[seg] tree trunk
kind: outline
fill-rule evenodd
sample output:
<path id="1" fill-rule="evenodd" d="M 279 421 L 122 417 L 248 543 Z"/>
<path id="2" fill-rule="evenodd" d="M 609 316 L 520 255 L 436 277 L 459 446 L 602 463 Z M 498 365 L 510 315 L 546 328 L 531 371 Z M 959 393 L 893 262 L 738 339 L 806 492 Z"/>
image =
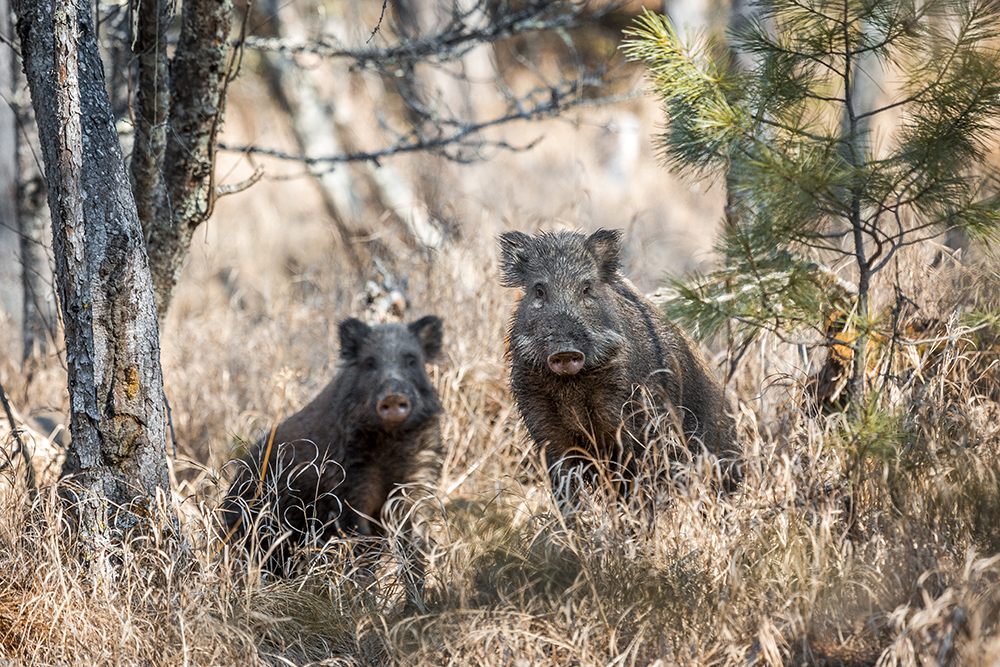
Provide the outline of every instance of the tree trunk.
<path id="1" fill-rule="evenodd" d="M 423 67 L 411 72 L 412 79 L 400 83 L 410 87 L 409 93 L 415 97 L 435 115 L 469 124 L 475 123 L 496 97 L 494 82 L 498 77 L 492 58 L 492 44 L 480 44 L 453 62 L 443 63 L 431 68 Z M 398 215 L 412 236 L 424 247 L 438 249 L 444 241 L 444 234 L 428 212 L 440 209 L 443 202 L 434 200 L 442 185 L 457 178 L 456 165 L 442 156 L 427 156 L 434 164 L 424 181 L 427 201 L 420 202 L 413 189 L 394 186 L 396 176 L 391 168 L 376 168 L 373 172 L 383 203 Z M 489 4 L 480 0 L 402 0 L 395 3 L 402 32 L 410 38 L 427 38 L 444 31 L 460 17 L 469 26 L 479 26 L 490 22 Z"/>
<path id="2" fill-rule="evenodd" d="M 89 0 L 57 0 L 53 3 L 15 0 L 22 54 L 38 128 L 48 187 L 58 290 L 63 314 L 70 403 L 71 442 L 63 472 L 73 478 L 66 486 L 66 495 L 75 501 L 75 512 L 87 552 L 102 573 L 108 566 L 107 547 L 113 536 L 137 523 L 135 509 L 145 509 L 158 492 L 168 490 L 163 391 L 159 354 L 156 310 L 140 225 L 110 107 Z"/>
<path id="3" fill-rule="evenodd" d="M 0 41 L 0 288 L 4 289 L 0 296 L 0 310 L 7 301 L 7 311 L 16 310 L 16 293 L 6 293 L 6 286 L 15 284 L 18 248 L 17 233 L 17 190 L 18 178 L 16 117 L 10 103 L 13 99 L 15 86 L 14 81 L 13 50 Z M 8 0 L 0 0 L 0 39 L 11 38 L 11 31 Z"/>
<path id="4" fill-rule="evenodd" d="M 44 239 L 44 217 L 39 214 L 45 191 L 43 175 L 33 160 L 34 156 L 28 139 L 20 129 L 35 125 L 29 109 L 23 105 L 17 92 L 21 84 L 11 49 L 0 45 L 0 95 L 5 102 L 0 102 L 0 234 L 9 234 L 17 239 L 8 247 L 7 241 L 1 243 L 3 256 L 0 261 L 4 271 L 20 270 L 22 326 L 22 366 L 26 381 L 25 386 L 29 385 L 39 359 L 47 352 L 49 336 L 55 336 L 51 328 L 53 306 L 50 287 L 51 273 L 45 252 Z M 11 5 L 8 0 L 0 0 L 0 36 L 14 42 L 13 27 L 9 20 Z M 14 285 L 13 275 L 0 276 L 5 284 Z"/>
<path id="5" fill-rule="evenodd" d="M 845 46 L 846 51 L 843 77 L 845 106 L 842 121 L 842 134 L 845 138 L 844 155 L 849 165 L 856 170 L 862 168 L 867 155 L 871 118 L 864 115 L 875 107 L 882 71 L 875 56 L 868 52 L 858 53 L 854 51 L 856 45 L 848 41 Z M 853 253 L 858 271 L 858 292 L 856 314 L 857 322 L 851 381 L 851 409 L 855 416 L 860 416 L 864 409 L 867 391 L 867 352 L 869 317 L 869 299 L 872 259 L 867 256 L 866 242 L 872 237 L 864 223 L 860 187 L 851 193 L 852 208 L 849 223 L 852 233 Z M 845 15 L 845 27 L 848 19 Z"/>
<path id="6" fill-rule="evenodd" d="M 170 105 L 166 147 L 163 161 L 164 187 L 156 211 L 148 226 L 146 243 L 160 319 L 164 318 L 196 228 L 210 217 L 215 202 L 214 169 L 217 131 L 222 119 L 228 71 L 227 57 L 233 10 L 232 0 L 186 0 L 183 4 L 181 31 L 176 53 L 170 68 Z"/>
<path id="7" fill-rule="evenodd" d="M 52 328 L 53 310 L 51 283 L 51 269 L 45 251 L 45 220 L 42 209 L 46 189 L 43 176 L 37 168 L 21 171 L 16 198 L 18 208 L 17 217 L 20 252 L 21 283 L 23 299 L 22 341 L 23 345 L 22 361 L 25 373 L 29 381 L 36 366 L 48 350 L 50 337 L 55 340 L 55 332 Z"/>
<path id="8" fill-rule="evenodd" d="M 312 71 L 299 67 L 291 56 L 280 52 L 262 52 L 260 56 L 273 93 L 288 113 L 297 142 L 303 155 L 310 158 L 341 154 L 344 150 L 336 125 L 335 115 L 337 100 L 323 100 Z M 357 189 L 350 165 L 338 165 L 331 169 L 329 164 L 309 164 L 308 168 L 319 187 L 325 207 L 334 224 L 340 241 L 355 270 L 361 271 L 364 263 L 355 245 L 357 238 L 368 236 L 373 231 L 360 224 L 362 217 L 361 203 L 355 193 Z M 285 3 L 275 0 L 265 0 L 252 6 L 251 24 L 256 25 L 255 33 L 265 37 L 288 38 L 289 32 L 285 18 L 280 11 Z M 349 86 L 346 66 L 339 66 L 336 74 L 340 85 Z M 294 8 L 290 6 L 285 12 L 291 14 Z"/>
<path id="9" fill-rule="evenodd" d="M 137 62 L 138 80 L 134 102 L 135 135 L 130 166 L 133 192 L 140 221 L 145 235 L 150 234 L 163 194 L 162 168 L 167 139 L 166 126 L 170 102 L 167 67 L 168 63 L 166 30 L 169 23 L 169 6 L 166 0 L 146 0 L 137 7 L 136 33 L 132 49 Z"/>

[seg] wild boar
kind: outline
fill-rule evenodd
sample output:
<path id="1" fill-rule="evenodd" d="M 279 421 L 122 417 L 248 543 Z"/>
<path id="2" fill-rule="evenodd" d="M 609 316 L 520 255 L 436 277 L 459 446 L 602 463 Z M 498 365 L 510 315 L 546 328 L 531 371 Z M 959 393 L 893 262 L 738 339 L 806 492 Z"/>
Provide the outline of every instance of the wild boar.
<path id="1" fill-rule="evenodd" d="M 413 503 L 432 494 L 440 472 L 442 450 L 440 424 L 441 403 L 424 365 L 438 358 L 442 348 L 442 320 L 429 315 L 405 326 L 393 323 L 370 327 L 356 319 L 347 319 L 339 325 L 341 367 L 332 381 L 313 401 L 279 425 L 271 436 L 262 439 L 242 458 L 238 473 L 220 510 L 229 540 L 238 540 L 257 527 L 256 544 L 265 553 L 279 533 L 291 533 L 269 562 L 269 570 L 279 570 L 293 545 L 311 534 L 320 544 L 338 535 L 376 535 L 384 533 L 380 518 L 389 498 L 404 492 Z M 410 513 L 413 530 L 420 533 L 426 508 L 417 507 Z"/>
<path id="2" fill-rule="evenodd" d="M 669 321 L 620 271 L 620 231 L 600 230 L 589 236 L 573 232 L 542 233 L 534 237 L 515 231 L 500 235 L 502 285 L 524 290 L 511 319 L 508 354 L 513 395 L 531 436 L 538 447 L 544 449 L 548 464 L 563 462 L 551 468 L 554 488 L 558 488 L 560 468 L 585 462 L 593 474 L 593 462 L 618 463 L 627 477 L 637 456 L 647 448 L 648 404 L 672 414 L 692 451 L 704 447 L 724 460 L 725 485 L 732 488 L 738 480 L 738 469 L 733 465 L 738 453 L 733 419 L 727 414 L 723 391 L 702 353 L 686 333 Z"/>

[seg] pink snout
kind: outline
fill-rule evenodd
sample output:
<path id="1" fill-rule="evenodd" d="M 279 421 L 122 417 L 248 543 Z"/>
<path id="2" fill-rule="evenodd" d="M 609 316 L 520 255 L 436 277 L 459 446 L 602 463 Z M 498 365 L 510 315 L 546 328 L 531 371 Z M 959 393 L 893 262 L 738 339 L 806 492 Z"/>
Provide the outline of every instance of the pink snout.
<path id="1" fill-rule="evenodd" d="M 405 420 L 411 411 L 411 405 L 409 399 L 404 396 L 396 394 L 391 394 L 386 396 L 378 403 L 377 410 L 379 416 L 384 422 L 392 424 L 401 422 Z"/>
<path id="2" fill-rule="evenodd" d="M 585 361 L 585 356 L 580 352 L 576 350 L 569 350 L 556 353 L 548 357 L 548 364 L 551 370 L 558 375 L 566 376 L 569 375 L 574 375 L 582 369 Z"/>

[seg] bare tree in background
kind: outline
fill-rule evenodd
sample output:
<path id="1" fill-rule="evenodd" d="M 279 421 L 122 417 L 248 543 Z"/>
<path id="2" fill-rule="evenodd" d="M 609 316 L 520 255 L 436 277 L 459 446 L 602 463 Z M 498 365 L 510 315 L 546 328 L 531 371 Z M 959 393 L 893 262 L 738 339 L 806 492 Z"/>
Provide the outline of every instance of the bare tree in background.
<path id="1" fill-rule="evenodd" d="M 210 215 L 215 197 L 213 178 L 215 142 L 227 80 L 231 3 L 208 0 L 185 1 L 179 42 L 168 68 L 166 31 L 172 2 L 136 2 L 138 35 L 133 43 L 138 53 L 137 127 L 132 176 L 129 180 L 105 81 L 92 0 L 59 0 L 41 3 L 14 0 L 22 60 L 35 113 L 51 211 L 57 287 L 63 316 L 72 439 L 63 469 L 63 494 L 72 500 L 85 550 L 103 575 L 110 574 L 109 546 L 148 513 L 159 494 L 169 490 L 165 450 L 165 403 L 159 355 L 157 304 L 153 287 L 162 289 L 160 316 L 165 312 L 194 228 Z M 4 202 L 31 202 L 31 192 L 25 187 Z M 21 229 L 23 246 L 38 245 L 37 234 Z M 22 252 L 26 276 L 36 275 L 29 252 Z M 112 74 L 123 68 L 111 50 Z M 32 288 L 25 282 L 25 306 L 32 302 Z M 16 186 L 16 172 L 9 180 Z"/>
<path id="2" fill-rule="evenodd" d="M 13 107 L 14 79 L 14 68 L 11 49 L 4 43 L 12 37 L 8 0 L 0 0 L 0 230 L 13 230 L 17 228 L 16 199 L 18 176 L 16 145 L 16 119 Z"/>
<path id="3" fill-rule="evenodd" d="M 40 215 L 45 189 L 41 172 L 34 160 L 34 152 L 21 128 L 34 125 L 30 110 L 21 98 L 22 81 L 18 75 L 14 30 L 11 21 L 11 6 L 9 0 L 0 0 L 0 236 L 5 237 L 0 251 L 6 274 L 1 277 L 12 287 L 17 283 L 11 279 L 19 269 L 22 322 L 22 366 L 28 385 L 40 360 L 48 351 L 51 336 L 52 305 L 49 263 L 44 244 L 44 216 Z"/>
<path id="4" fill-rule="evenodd" d="M 384 210 L 394 215 L 418 247 L 437 248 L 448 234 L 430 215 L 435 206 L 388 158 L 415 153 L 433 154 L 457 164 L 487 159 L 499 150 L 527 147 L 507 144 L 496 130 L 508 123 L 557 116 L 577 106 L 617 101 L 617 96 L 598 97 L 609 78 L 607 70 L 586 67 L 574 29 L 597 22 L 618 8 L 615 3 L 566 0 L 408 0 L 384 4 L 377 2 L 353 4 L 344 14 L 324 13 L 319 25 L 306 25 L 295 8 L 274 0 L 263 0 L 253 6 L 245 47 L 260 51 L 266 75 L 290 116 L 300 151 L 294 155 L 264 147 L 222 145 L 225 149 L 304 162 L 318 181 L 331 214 L 347 245 L 372 234 L 358 219 L 376 219 Z M 353 186 L 362 178 L 383 209 L 370 216 L 358 216 Z M 568 65 L 555 72 L 531 58 L 551 60 L 552 44 L 563 48 Z M 505 71 L 497 69 L 495 47 L 503 43 L 510 54 Z M 515 69 L 518 74 L 532 73 L 535 85 L 528 89 L 511 81 Z M 366 23 L 359 6 L 375 10 L 384 6 L 376 24 Z M 546 49 L 519 49 L 519 41 L 550 40 Z M 337 81 L 328 95 L 320 93 L 320 72 Z M 351 121 L 338 121 L 337 108 L 355 107 Z M 351 90 L 367 90 L 370 100 L 360 103 Z M 440 162 L 428 171 L 438 177 L 445 169 Z"/>
<path id="5" fill-rule="evenodd" d="M 444 232 L 434 225 L 416 187 L 383 159 L 400 154 L 431 151 L 458 163 L 486 158 L 494 148 L 513 148 L 487 131 L 510 122 L 556 115 L 591 100 L 601 78 L 580 65 L 570 75 L 539 83 L 534 89 L 515 93 L 489 61 L 492 45 L 527 35 L 552 34 L 574 48 L 566 31 L 602 16 L 613 7 L 605 2 L 597 12 L 581 1 L 412 0 L 399 4 L 399 21 L 386 12 L 372 29 L 372 46 L 344 47 L 347 31 L 310 43 L 292 36 L 277 17 L 278 3 L 263 0 L 262 9 L 252 14 L 261 34 L 246 40 L 247 46 L 261 50 L 273 74 L 275 88 L 291 115 L 303 154 L 285 157 L 304 160 L 319 183 L 346 246 L 372 234 L 356 204 L 355 179 L 364 178 L 382 206 L 401 220 L 410 237 L 423 247 L 437 247 Z M 182 5 L 180 37 L 170 59 L 166 31 L 173 21 L 171 0 L 147 0 L 130 5 L 136 20 L 119 22 L 135 32 L 118 41 L 131 45 L 135 70 L 124 60 L 112 58 L 111 73 L 115 81 L 132 81 L 135 135 L 129 172 L 139 217 L 142 224 L 161 323 L 166 314 L 195 229 L 210 216 L 220 190 L 214 183 L 215 140 L 223 118 L 226 85 L 234 67 L 229 41 L 233 15 L 232 1 L 189 0 Z M 373 132 L 389 139 L 380 150 L 361 150 L 337 127 L 334 111 L 344 98 L 323 99 L 309 73 L 300 70 L 293 56 L 306 52 L 341 62 L 378 87 L 389 85 L 408 109 L 405 122 L 376 107 L 377 128 Z M 482 118 L 472 103 L 467 80 L 472 60 L 488 65 L 477 73 L 491 80 L 494 96 L 502 98 L 503 112 Z M 21 237 L 31 248 L 38 245 L 29 229 Z M 362 171 L 353 177 L 346 164 L 364 164 Z M 248 151 L 275 153 L 255 146 Z M 38 274 L 26 266 L 25 276 Z M 351 84 L 344 80 L 345 96 Z"/>
<path id="6" fill-rule="evenodd" d="M 53 291 L 51 282 L 52 272 L 50 259 L 46 251 L 45 180 L 39 165 L 35 161 L 35 153 L 27 138 L 20 137 L 14 145 L 20 166 L 17 192 L 15 202 L 20 253 L 21 289 L 23 297 L 22 308 L 22 333 L 23 349 L 22 360 L 26 379 L 30 383 L 35 369 L 50 350 L 50 341 L 55 341 Z M 19 125 L 23 126 L 35 124 L 28 109 L 18 107 Z"/>
<path id="7" fill-rule="evenodd" d="M 413 184 L 383 158 L 405 153 L 432 152 L 461 163 L 486 158 L 493 148 L 512 148 L 498 138 L 489 138 L 487 130 L 510 122 L 555 115 L 591 99 L 601 80 L 578 63 L 571 76 L 541 82 L 535 89 L 516 95 L 490 65 L 479 73 L 504 100 L 502 112 L 482 119 L 473 111 L 468 88 L 472 56 L 489 64 L 488 49 L 497 42 L 529 34 L 554 34 L 573 46 L 565 31 L 593 20 L 614 8 L 606 2 L 595 12 L 584 1 L 415 0 L 399 4 L 400 22 L 393 23 L 391 12 L 384 12 L 376 26 L 365 25 L 363 32 L 391 36 L 392 46 L 343 47 L 349 31 L 343 21 L 328 21 L 332 34 L 316 42 L 301 41 L 302 27 L 293 30 L 278 14 L 295 17 L 274 0 L 243 4 L 244 23 L 257 33 L 239 44 L 259 50 L 274 91 L 288 112 L 302 153 L 291 158 L 303 160 L 318 183 L 343 244 L 359 270 L 364 262 L 355 249 L 358 239 L 371 238 L 374 231 L 363 220 L 378 218 L 361 210 L 356 191 L 359 177 L 384 208 L 402 222 L 409 238 L 425 248 L 438 247 L 444 232 L 434 225 Z M 231 1 L 190 0 L 183 4 L 180 38 L 169 66 L 166 31 L 174 4 L 168 0 L 133 2 L 136 19 L 131 43 L 137 65 L 133 108 L 135 135 L 131 164 L 133 190 L 143 227 L 161 323 L 167 311 L 195 229 L 210 216 L 217 196 L 252 184 L 262 172 L 234 188 L 216 188 L 213 177 L 216 137 L 222 121 L 228 77 L 234 75 L 236 54 L 228 49 L 233 10 Z M 378 105 L 387 97 L 384 89 L 372 113 L 380 128 L 373 132 L 391 139 L 380 151 L 359 151 L 351 137 L 365 132 L 348 132 L 337 124 L 336 108 L 350 104 L 349 68 L 368 78 L 366 85 L 380 89 L 396 81 L 408 115 L 403 123 Z M 324 95 L 315 72 L 299 67 L 295 57 L 307 52 L 341 64 L 334 95 Z M 420 73 L 429 66 L 434 75 Z"/>
<path id="8" fill-rule="evenodd" d="M 13 105 L 13 99 L 15 87 L 12 51 L 7 45 L 12 39 L 12 28 L 10 22 L 10 7 L 7 0 L 0 0 L 0 279 L 10 279 L 15 265 L 14 256 L 16 246 L 14 233 L 18 229 L 17 212 L 17 188 L 19 173 L 17 158 L 17 139 L 16 118 Z M 0 293 L 0 304 L 4 295 Z"/>
<path id="9" fill-rule="evenodd" d="M 52 3 L 17 0 L 18 32 L 45 165 L 58 288 L 64 323 L 71 411 L 70 424 L 72 439 L 63 472 L 73 478 L 65 487 L 74 504 L 84 545 L 101 574 L 107 574 L 109 547 L 117 534 L 131 527 L 168 485 L 165 451 L 165 417 L 156 310 L 141 230 L 111 112 L 89 0 L 63 0 Z"/>

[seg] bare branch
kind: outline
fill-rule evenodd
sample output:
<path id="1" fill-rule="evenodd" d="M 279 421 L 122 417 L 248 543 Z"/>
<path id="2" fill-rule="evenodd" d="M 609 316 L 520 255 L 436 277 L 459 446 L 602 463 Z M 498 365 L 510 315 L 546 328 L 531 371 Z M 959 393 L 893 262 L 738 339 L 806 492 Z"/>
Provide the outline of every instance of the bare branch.
<path id="1" fill-rule="evenodd" d="M 490 16 L 490 12 L 480 12 L 478 7 L 459 16 L 440 32 L 411 39 L 405 39 L 393 46 L 382 48 L 349 48 L 330 40 L 286 39 L 254 37 L 247 38 L 245 47 L 265 51 L 279 51 L 291 54 L 309 53 L 328 58 L 346 58 L 354 61 L 356 67 L 376 69 L 381 72 L 389 72 L 400 68 L 409 69 L 419 62 L 436 63 L 460 59 L 471 49 L 484 44 L 490 44 L 528 33 L 577 27 L 615 8 L 612 3 L 596 12 L 585 12 L 587 2 L 563 0 L 556 1 L 536 0 L 519 9 L 493 14 L 488 22 L 477 24 L 465 24 L 464 19 L 474 15 Z"/>
<path id="2" fill-rule="evenodd" d="M 244 191 L 259 181 L 263 176 L 265 171 L 263 166 L 258 166 L 250 177 L 238 183 L 215 187 L 215 198 L 217 199 L 226 196 L 239 193 Z"/>
<path id="3" fill-rule="evenodd" d="M 383 21 L 385 16 L 385 12 L 387 7 L 387 0 L 383 0 L 380 16 L 376 25 L 373 29 L 370 37 L 366 40 L 366 44 L 370 42 L 380 30 Z"/>
<path id="4" fill-rule="evenodd" d="M 35 471 L 31 459 L 31 454 L 25 446 L 2 384 L 0 384 L 0 398 L 16 444 L 15 452 L 12 452 L 12 455 L 20 451 L 24 460 L 26 468 L 26 483 L 29 494 L 29 498 L 33 500 L 37 494 L 37 485 Z M 0 466 L 0 471 L 4 470 L 12 461 L 8 458 L 7 462 Z"/>
<path id="5" fill-rule="evenodd" d="M 280 159 L 299 162 L 309 165 L 326 164 L 332 169 L 335 165 L 362 162 L 378 163 L 385 158 L 407 153 L 420 152 L 442 152 L 447 148 L 462 147 L 474 149 L 473 157 L 444 153 L 448 158 L 461 163 L 485 159 L 481 150 L 487 147 L 510 150 L 523 150 L 535 146 L 537 140 L 523 146 L 513 146 L 503 141 L 487 141 L 479 139 L 469 142 L 463 142 L 466 138 L 488 128 L 499 126 L 519 120 L 532 120 L 545 116 L 553 116 L 573 108 L 611 104 L 637 98 L 639 93 L 616 95 L 590 99 L 579 96 L 576 90 L 564 91 L 552 90 L 550 98 L 525 109 L 519 105 L 501 116 L 483 122 L 464 124 L 454 121 L 448 124 L 455 128 L 452 132 L 431 138 L 413 135 L 385 148 L 374 151 L 363 151 L 320 157 L 309 157 L 276 150 L 251 146 L 237 146 L 219 142 L 218 148 L 225 151 L 264 155 Z"/>

